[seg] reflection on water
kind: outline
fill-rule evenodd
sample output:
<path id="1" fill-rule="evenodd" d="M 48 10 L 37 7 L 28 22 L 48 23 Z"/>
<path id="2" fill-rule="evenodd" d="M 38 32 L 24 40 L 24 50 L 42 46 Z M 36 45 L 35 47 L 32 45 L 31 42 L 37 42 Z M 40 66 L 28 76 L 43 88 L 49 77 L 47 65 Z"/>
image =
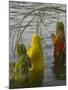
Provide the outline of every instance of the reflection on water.
<path id="1" fill-rule="evenodd" d="M 43 86 L 45 82 L 48 81 L 53 81 L 57 79 L 57 78 L 54 77 L 57 76 L 55 72 L 52 71 L 54 70 L 52 70 L 54 58 L 53 57 L 53 45 L 51 39 L 51 33 L 52 33 L 56 34 L 55 33 L 56 22 L 58 18 L 60 22 L 61 20 L 64 24 L 65 27 L 66 23 L 66 20 L 65 22 L 66 16 L 65 18 L 66 14 L 66 5 L 58 4 L 52 4 L 38 3 L 34 3 L 22 2 L 18 2 L 10 1 L 9 4 L 9 20 L 10 18 L 9 25 L 9 55 L 10 63 L 15 62 L 16 62 L 16 58 L 14 57 L 18 57 L 16 55 L 14 56 L 13 54 L 15 46 L 15 45 L 17 38 L 18 33 L 19 29 L 21 32 L 24 28 L 30 21 L 34 16 L 36 16 L 27 27 L 24 32 L 22 36 L 23 40 L 24 43 L 26 47 L 29 47 L 30 46 L 31 38 L 33 33 L 36 33 L 37 23 L 38 18 L 39 14 L 38 11 L 39 13 L 39 8 L 41 12 L 40 14 L 42 18 L 42 20 L 44 23 L 41 22 L 41 32 L 45 42 L 43 45 L 44 53 L 44 69 L 45 67 L 44 74 Z M 13 83 L 13 84 L 15 88 L 14 82 L 16 85 L 17 86 L 22 87 L 18 85 L 21 85 L 21 82 L 20 84 L 13 81 L 10 82 Z M 12 70 L 13 65 L 9 65 L 11 66 L 10 71 L 10 75 Z M 42 85 L 40 81 L 39 83 L 40 87 Z M 39 85 L 35 83 L 35 87 L 37 85 Z M 11 87 L 13 87 L 12 85 L 11 83 Z M 28 84 L 27 87 L 29 86 Z M 13 51 L 12 49 L 13 47 Z M 23 18 L 25 19 L 22 19 Z M 65 77 L 64 78 L 65 80 Z"/>

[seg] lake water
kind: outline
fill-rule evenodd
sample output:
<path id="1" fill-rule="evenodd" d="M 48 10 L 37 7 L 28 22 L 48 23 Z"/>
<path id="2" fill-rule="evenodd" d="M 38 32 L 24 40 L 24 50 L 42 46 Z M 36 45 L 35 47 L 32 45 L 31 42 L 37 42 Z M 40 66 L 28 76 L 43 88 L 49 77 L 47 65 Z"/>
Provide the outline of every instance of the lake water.
<path id="1" fill-rule="evenodd" d="M 19 30 L 22 31 L 24 29 L 24 25 L 25 27 L 28 23 L 29 21 L 30 23 L 27 27 L 22 35 L 23 41 L 26 47 L 30 46 L 31 38 L 32 34 L 36 32 L 38 19 L 40 19 L 37 17 L 41 17 L 43 22 L 45 23 L 43 25 L 42 21 L 38 29 L 41 29 L 42 37 L 44 38 L 45 44 L 43 42 L 44 54 L 44 64 L 45 70 L 44 81 L 53 81 L 55 80 L 54 75 L 53 71 L 52 73 L 52 68 L 53 64 L 52 64 L 54 60 L 53 55 L 53 45 L 51 39 L 51 33 L 54 33 L 55 35 L 56 28 L 56 24 L 57 20 L 61 21 L 65 24 L 63 25 L 66 26 L 66 5 L 62 4 L 56 4 L 40 3 L 36 3 L 22 2 L 10 1 L 9 4 L 9 61 L 12 62 L 17 61 L 15 60 L 16 56 L 17 55 L 13 55 L 15 44 L 15 43 L 17 39 L 17 35 Z M 21 19 L 25 16 L 24 20 Z M 34 16 L 34 18 L 31 22 L 31 20 Z M 40 12 L 39 14 L 39 10 L 40 8 Z M 12 44 L 13 41 L 13 46 Z M 13 47 L 13 51 L 12 49 Z"/>

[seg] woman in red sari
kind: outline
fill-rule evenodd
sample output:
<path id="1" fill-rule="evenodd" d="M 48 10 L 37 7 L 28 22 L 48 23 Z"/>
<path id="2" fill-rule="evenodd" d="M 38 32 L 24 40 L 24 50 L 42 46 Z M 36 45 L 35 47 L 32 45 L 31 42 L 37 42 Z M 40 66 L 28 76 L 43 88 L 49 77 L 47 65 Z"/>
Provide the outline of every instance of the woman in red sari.
<path id="1" fill-rule="evenodd" d="M 56 35 L 53 35 L 52 33 L 52 39 L 54 47 L 54 71 L 57 75 L 61 75 L 59 74 L 63 73 L 63 70 L 65 62 L 65 41 L 64 28 L 64 24 L 61 22 L 57 22 L 56 29 Z"/>

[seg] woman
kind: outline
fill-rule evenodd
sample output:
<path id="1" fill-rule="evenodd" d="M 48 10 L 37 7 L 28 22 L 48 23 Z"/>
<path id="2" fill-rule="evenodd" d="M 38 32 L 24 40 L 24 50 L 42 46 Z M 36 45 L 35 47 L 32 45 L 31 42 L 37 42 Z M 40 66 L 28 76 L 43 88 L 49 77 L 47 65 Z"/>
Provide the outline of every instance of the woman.
<path id="1" fill-rule="evenodd" d="M 61 22 L 57 22 L 56 29 L 56 35 L 53 35 L 52 33 L 52 39 L 54 47 L 54 60 L 55 58 L 54 65 L 54 71 L 56 74 L 57 75 L 61 75 L 61 73 L 65 72 L 63 71 L 65 62 L 65 41 L 64 28 L 64 24 Z"/>

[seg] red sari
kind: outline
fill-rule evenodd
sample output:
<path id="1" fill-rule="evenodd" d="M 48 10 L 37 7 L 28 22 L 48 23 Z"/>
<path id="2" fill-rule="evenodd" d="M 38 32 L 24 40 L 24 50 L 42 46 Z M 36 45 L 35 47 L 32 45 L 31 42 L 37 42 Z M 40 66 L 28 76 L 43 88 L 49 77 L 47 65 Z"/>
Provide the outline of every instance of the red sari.
<path id="1" fill-rule="evenodd" d="M 53 37 L 54 50 L 54 60 L 55 58 L 54 62 L 54 66 L 55 72 L 56 72 L 60 74 L 60 68 L 62 68 L 62 66 L 64 63 L 64 57 L 63 59 L 64 55 L 65 54 L 61 54 L 64 52 L 64 43 L 65 45 L 64 40 L 61 39 L 61 35 L 56 35 L 58 36 Z M 62 57 L 61 58 L 61 56 L 62 56 Z"/>

